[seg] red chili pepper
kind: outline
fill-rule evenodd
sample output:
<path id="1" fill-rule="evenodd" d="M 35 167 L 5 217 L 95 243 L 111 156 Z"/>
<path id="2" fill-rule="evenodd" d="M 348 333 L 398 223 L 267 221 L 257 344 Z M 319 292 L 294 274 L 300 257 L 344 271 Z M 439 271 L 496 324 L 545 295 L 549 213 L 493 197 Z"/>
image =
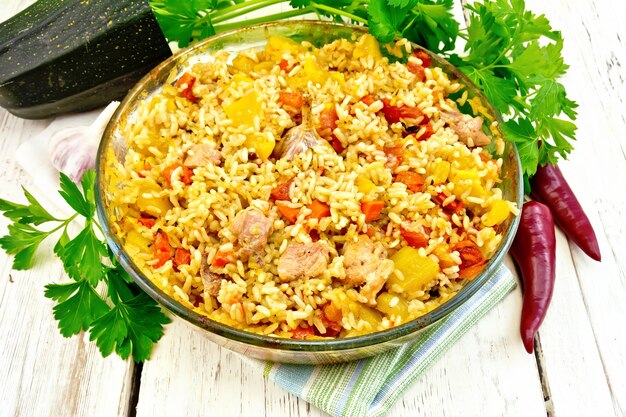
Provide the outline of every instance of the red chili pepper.
<path id="1" fill-rule="evenodd" d="M 520 330 L 522 341 L 528 353 L 532 353 L 534 337 L 542 322 L 545 317 L 552 296 L 555 278 L 556 243 L 553 218 L 549 208 L 541 203 L 535 201 L 531 201 L 524 204 L 522 211 L 519 227 L 510 251 L 521 272 L 524 294 Z"/>
<path id="2" fill-rule="evenodd" d="M 589 220 L 573 192 L 563 176 L 557 165 L 548 164 L 538 167 L 536 174 L 531 179 L 532 196 L 537 200 L 547 205 L 550 209 L 558 226 L 563 230 L 567 237 L 583 250 L 588 256 L 597 261 L 601 261 L 601 254 L 595 233 Z"/>

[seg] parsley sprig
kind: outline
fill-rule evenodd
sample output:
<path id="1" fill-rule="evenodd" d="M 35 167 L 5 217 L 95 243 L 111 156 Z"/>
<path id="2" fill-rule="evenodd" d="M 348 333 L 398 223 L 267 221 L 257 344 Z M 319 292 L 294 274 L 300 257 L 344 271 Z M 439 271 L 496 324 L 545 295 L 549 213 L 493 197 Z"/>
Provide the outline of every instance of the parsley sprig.
<path id="1" fill-rule="evenodd" d="M 50 236 L 59 236 L 53 250 L 62 262 L 70 282 L 45 285 L 45 296 L 57 302 L 53 310 L 62 336 L 69 337 L 84 331 L 90 331 L 90 340 L 95 342 L 104 357 L 114 352 L 125 359 L 131 355 L 135 361 L 143 361 L 149 358 L 152 347 L 163 334 L 163 326 L 170 321 L 154 301 L 137 286 L 119 264 L 101 237 L 102 232 L 96 218 L 94 193 L 95 171 L 87 171 L 81 181 L 82 190 L 65 175 L 61 173 L 59 193 L 76 213 L 66 219 L 59 219 L 53 216 L 23 187 L 23 191 L 28 204 L 20 204 L 0 199 L 0 211 L 13 222 L 8 227 L 9 234 L 0 238 L 0 247 L 14 256 L 13 269 L 24 270 L 32 267 L 35 253 L 42 242 Z M 74 237 L 70 237 L 71 223 L 78 218 L 83 218 L 83 228 Z M 44 224 L 53 226 L 47 230 L 37 227 Z M 98 287 L 106 289 L 104 296 L 97 291 Z"/>

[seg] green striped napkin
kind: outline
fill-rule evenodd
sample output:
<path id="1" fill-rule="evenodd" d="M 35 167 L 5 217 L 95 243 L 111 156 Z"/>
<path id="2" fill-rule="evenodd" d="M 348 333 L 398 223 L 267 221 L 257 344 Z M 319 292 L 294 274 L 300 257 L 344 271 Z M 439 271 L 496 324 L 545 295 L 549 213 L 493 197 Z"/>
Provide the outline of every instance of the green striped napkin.
<path id="1" fill-rule="evenodd" d="M 516 281 L 509 270 L 503 264 L 484 286 L 463 305 L 437 325 L 430 328 L 413 343 L 386 352 L 374 357 L 342 364 L 313 366 L 282 364 L 250 360 L 254 366 L 264 371 L 265 376 L 289 391 L 330 414 L 337 417 L 372 417 L 384 415 L 409 385 L 413 382 L 451 346 L 516 286 Z"/>

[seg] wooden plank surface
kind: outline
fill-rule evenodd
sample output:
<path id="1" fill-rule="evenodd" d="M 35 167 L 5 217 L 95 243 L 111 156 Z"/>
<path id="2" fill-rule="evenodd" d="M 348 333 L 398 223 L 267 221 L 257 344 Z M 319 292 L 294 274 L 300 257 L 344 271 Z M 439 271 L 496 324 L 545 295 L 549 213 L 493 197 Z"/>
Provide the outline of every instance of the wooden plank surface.
<path id="1" fill-rule="evenodd" d="M 521 294 L 519 289 L 505 299 L 411 387 L 391 411 L 389 415 L 458 416 L 626 416 L 626 307 L 626 202 L 623 176 L 626 171 L 625 65 L 626 61 L 626 3 L 597 0 L 572 2 L 527 0 L 528 8 L 546 14 L 556 28 L 564 31 L 566 60 L 572 67 L 564 85 L 579 105 L 579 140 L 569 161 L 560 165 L 595 227 L 603 255 L 603 263 L 592 262 L 558 232 L 558 280 L 550 312 L 540 332 L 538 355 L 527 355 L 519 342 L 518 329 Z M 0 373 L 0 416 L 126 416 L 129 412 L 134 366 L 116 358 L 102 359 L 94 345 L 79 337 L 64 339 L 59 333 L 51 312 L 52 303 L 42 296 L 44 284 L 62 279 L 62 268 L 50 258 L 30 272 L 10 272 L 10 259 L 1 253 L 0 262 L 0 367 L 9 371 Z M 201 415 L 244 416 L 321 416 L 325 414 L 266 380 L 234 354 L 213 344 L 181 322 L 169 326 L 152 359 L 143 366 L 136 416 L 152 416 Z M 41 131 L 50 122 L 19 120 L 0 108 L 0 160 L 1 198 L 20 199 L 19 186 L 31 184 L 11 158 L 18 144 Z M 5 0 L 0 7 L 0 21 L 26 6 L 31 1 Z M 5 218 L 0 219 L 0 234 L 6 230 Z"/>

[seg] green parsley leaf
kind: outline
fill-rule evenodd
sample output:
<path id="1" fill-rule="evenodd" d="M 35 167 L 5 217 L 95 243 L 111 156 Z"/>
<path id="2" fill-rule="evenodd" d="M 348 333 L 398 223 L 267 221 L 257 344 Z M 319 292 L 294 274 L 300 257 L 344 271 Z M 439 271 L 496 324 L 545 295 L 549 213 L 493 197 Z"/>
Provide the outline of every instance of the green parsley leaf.
<path id="1" fill-rule="evenodd" d="M 508 113 L 511 102 L 517 93 L 515 82 L 510 79 L 496 77 L 493 72 L 489 70 L 479 70 L 474 67 L 467 66 L 458 68 L 466 75 L 482 90 L 493 105 L 496 110 L 503 114 Z"/>
<path id="2" fill-rule="evenodd" d="M 103 242 L 95 235 L 91 221 L 87 221 L 84 229 L 75 237 L 60 248 L 59 247 L 58 256 L 63 262 L 66 269 L 77 268 L 72 271 L 95 287 L 102 277 L 104 272 L 101 259 L 101 255 L 106 252 Z"/>
<path id="3" fill-rule="evenodd" d="M 24 195 L 29 203 L 29 205 L 24 205 L 7 201 L 8 200 L 0 199 L 0 211 L 2 211 L 4 216 L 14 221 L 22 223 L 38 225 L 52 221 L 59 221 L 45 210 L 35 198 L 23 187 L 22 188 Z"/>
<path id="4" fill-rule="evenodd" d="M 94 215 L 93 204 L 88 203 L 76 184 L 72 182 L 70 178 L 61 172 L 60 177 L 60 183 L 61 189 L 59 193 L 68 204 L 78 213 L 87 219 L 91 219 Z"/>
<path id="5" fill-rule="evenodd" d="M 532 176 L 536 171 L 539 158 L 539 153 L 538 136 L 531 122 L 525 118 L 521 118 L 517 120 L 509 120 L 501 126 L 503 133 L 507 139 L 516 143 L 518 152 L 522 163 L 522 169 L 525 175 Z"/>
<path id="6" fill-rule="evenodd" d="M 68 337 L 78 333 L 82 330 L 87 330 L 97 317 L 101 317 L 109 311 L 109 307 L 87 281 L 80 281 L 64 284 L 50 284 L 46 285 L 46 289 L 45 296 L 59 302 L 53 309 L 55 319 L 58 321 L 58 326 L 60 331 L 63 336 Z"/>
<path id="7" fill-rule="evenodd" d="M 368 9 L 368 24 L 371 34 L 376 37 L 379 41 L 384 43 L 392 41 L 394 37 L 400 34 L 400 27 L 406 16 L 406 9 L 391 6 L 384 0 L 371 0 Z"/>
<path id="8" fill-rule="evenodd" d="M 118 355 L 125 359 L 131 352 L 135 361 L 143 361 L 149 358 L 152 345 L 159 340 L 163 333 L 163 326 L 171 321 L 165 316 L 154 300 L 144 293 L 140 293 L 130 300 L 118 303 L 106 314 L 94 322 L 90 335 L 90 340 L 95 341 L 103 356 L 107 356 L 115 350 Z"/>
<path id="9" fill-rule="evenodd" d="M 0 238 L 0 247 L 9 254 L 15 255 L 13 263 L 13 268 L 17 270 L 27 270 L 32 266 L 34 254 L 41 243 L 51 232 L 41 231 L 28 224 L 18 223 L 13 223 L 8 226 L 9 234 Z"/>

